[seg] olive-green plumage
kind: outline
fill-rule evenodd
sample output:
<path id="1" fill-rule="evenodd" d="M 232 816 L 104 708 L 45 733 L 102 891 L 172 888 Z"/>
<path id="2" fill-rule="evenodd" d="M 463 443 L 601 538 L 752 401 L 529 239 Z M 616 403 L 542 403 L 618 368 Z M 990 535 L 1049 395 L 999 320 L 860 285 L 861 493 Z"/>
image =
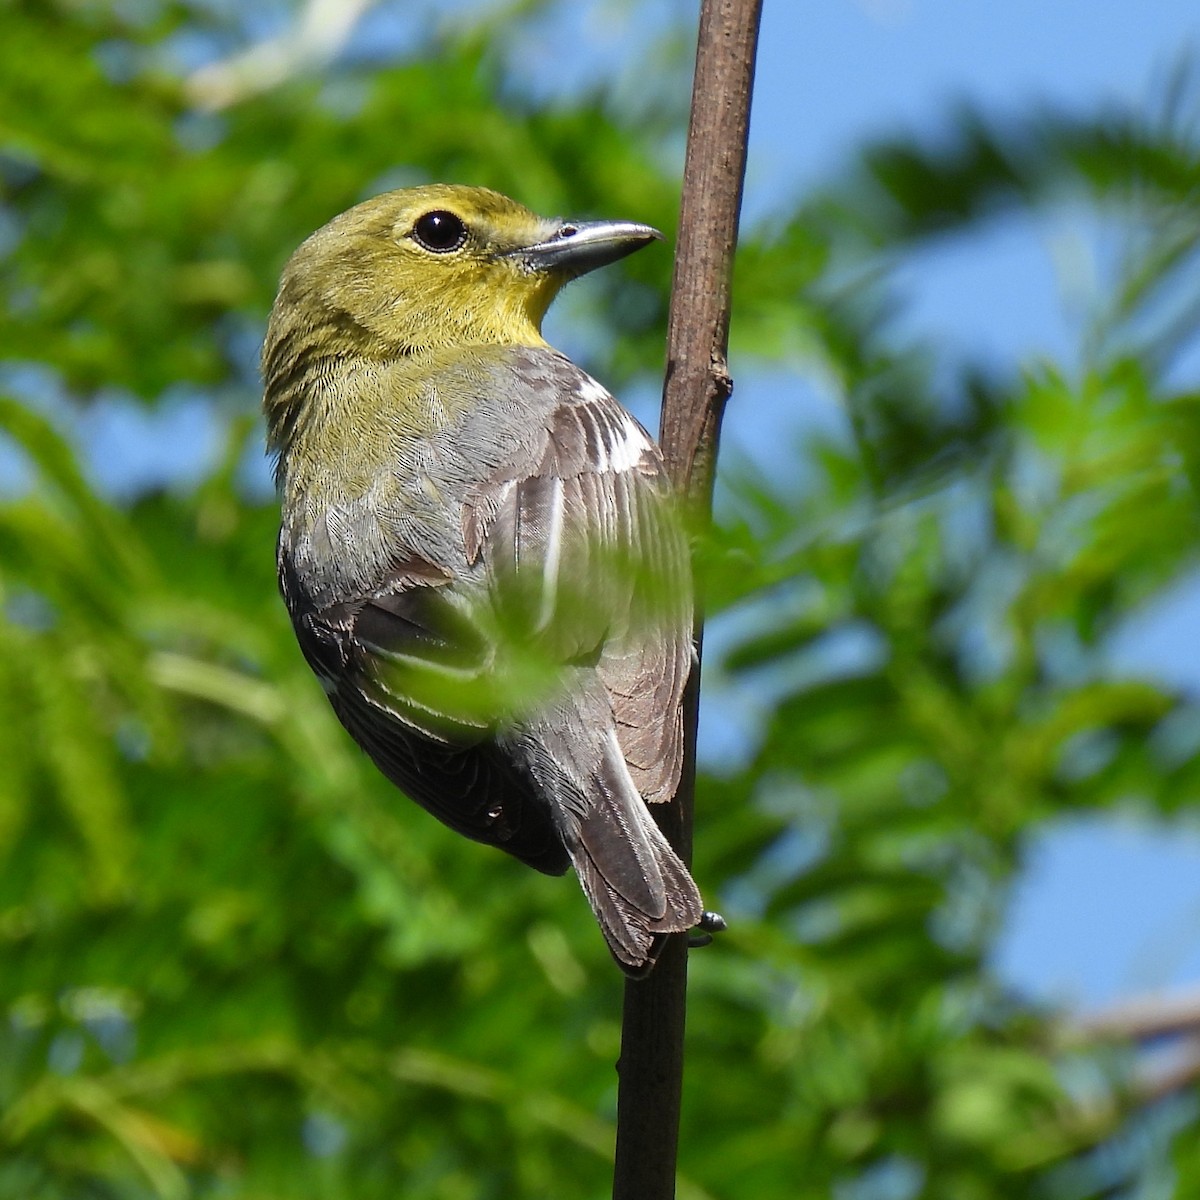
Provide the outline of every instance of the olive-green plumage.
<path id="1" fill-rule="evenodd" d="M 388 778 L 448 825 L 553 874 L 573 864 L 616 960 L 634 975 L 651 967 L 665 934 L 688 929 L 702 916 L 698 891 L 644 805 L 672 797 L 681 768 L 681 695 L 692 662 L 690 581 L 686 550 L 657 448 L 637 422 L 596 382 L 545 343 L 539 328 L 547 307 L 567 280 L 646 245 L 658 233 L 635 223 L 550 221 L 486 189 L 438 185 L 387 193 L 349 210 L 309 237 L 286 266 L 263 348 L 264 406 L 282 501 L 279 580 L 302 648 L 345 726 Z"/>

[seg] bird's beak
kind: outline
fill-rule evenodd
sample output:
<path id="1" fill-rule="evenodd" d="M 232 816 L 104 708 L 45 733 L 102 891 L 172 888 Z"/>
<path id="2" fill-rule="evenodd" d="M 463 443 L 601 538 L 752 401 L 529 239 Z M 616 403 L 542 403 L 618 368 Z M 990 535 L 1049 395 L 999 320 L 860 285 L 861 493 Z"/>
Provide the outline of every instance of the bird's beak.
<path id="1" fill-rule="evenodd" d="M 539 243 L 510 252 L 512 256 L 520 258 L 530 271 L 574 278 L 622 258 L 655 240 L 663 240 L 663 235 L 657 229 L 637 223 L 616 221 L 576 222 L 563 221 L 549 237 Z"/>

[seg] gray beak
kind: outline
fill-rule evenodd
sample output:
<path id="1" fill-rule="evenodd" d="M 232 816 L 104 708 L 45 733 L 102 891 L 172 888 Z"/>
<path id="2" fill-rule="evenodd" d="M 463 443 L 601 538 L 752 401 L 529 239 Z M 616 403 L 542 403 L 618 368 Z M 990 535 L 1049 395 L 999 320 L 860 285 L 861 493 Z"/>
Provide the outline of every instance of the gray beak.
<path id="1" fill-rule="evenodd" d="M 530 271 L 561 274 L 571 279 L 629 255 L 654 240 L 663 240 L 663 235 L 654 228 L 637 223 L 616 221 L 576 222 L 564 221 L 548 239 L 534 245 L 511 252 L 514 257 L 522 258 Z"/>

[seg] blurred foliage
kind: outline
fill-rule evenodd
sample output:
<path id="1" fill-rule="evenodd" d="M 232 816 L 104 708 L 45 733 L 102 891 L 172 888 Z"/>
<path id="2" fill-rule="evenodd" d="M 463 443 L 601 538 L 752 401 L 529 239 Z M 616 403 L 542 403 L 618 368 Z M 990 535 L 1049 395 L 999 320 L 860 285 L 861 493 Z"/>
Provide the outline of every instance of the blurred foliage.
<path id="1" fill-rule="evenodd" d="M 656 165 L 679 144 L 687 65 L 677 27 L 647 51 L 664 105 L 602 89 L 546 99 L 523 85 L 520 45 L 563 6 L 516 3 L 442 23 L 402 2 L 375 6 L 376 34 L 292 63 L 279 82 L 206 110 L 192 68 L 221 63 L 288 27 L 287 6 L 11 0 L 0 5 L 0 463 L 0 1199 L 604 1196 L 609 1176 L 621 982 L 576 890 L 450 834 L 392 792 L 342 734 L 294 645 L 273 581 L 274 504 L 262 494 L 256 419 L 256 345 L 281 263 L 299 240 L 331 215 L 380 187 L 431 177 L 490 184 L 546 211 L 635 217 L 671 230 L 678 183 Z M 1182 85 L 1157 118 L 1032 116 L 1001 128 L 964 112 L 950 140 L 868 148 L 854 174 L 749 232 L 739 258 L 735 349 L 812 372 L 845 403 L 847 433 L 798 446 L 795 480 L 728 471 L 722 526 L 698 551 L 729 651 L 713 672 L 756 698 L 765 716 L 742 760 L 701 780 L 696 876 L 734 928 L 694 960 L 681 1197 L 994 1200 L 1200 1194 L 1193 1098 L 1144 1105 L 1127 1052 L 1062 1042 L 1055 1020 L 998 988 L 986 955 L 1025 837 L 1047 816 L 1126 803 L 1169 814 L 1190 803 L 1200 782 L 1200 711 L 1154 682 L 1115 676 L 1106 651 L 1122 622 L 1196 566 L 1200 476 L 1197 402 L 1179 362 L 1195 345 L 1200 164 Z M 976 238 L 998 212 L 1033 216 L 1067 203 L 1112 234 L 1111 278 L 1083 325 L 1077 362 L 985 368 L 900 336 L 893 268 L 944 237 Z M 187 480 L 106 492 L 88 420 L 125 403 L 165 412 L 183 387 L 201 398 L 218 448 Z M 668 271 L 663 257 L 643 254 L 571 295 L 603 379 L 625 381 L 658 367 Z"/>

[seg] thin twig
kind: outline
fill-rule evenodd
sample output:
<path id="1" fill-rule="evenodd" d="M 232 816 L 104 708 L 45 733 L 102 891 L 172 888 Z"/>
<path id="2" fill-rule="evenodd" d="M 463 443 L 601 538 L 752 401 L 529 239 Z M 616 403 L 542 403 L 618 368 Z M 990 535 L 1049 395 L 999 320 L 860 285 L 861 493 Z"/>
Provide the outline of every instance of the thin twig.
<path id="1" fill-rule="evenodd" d="M 1101 1042 L 1126 1042 L 1140 1045 L 1126 1081 L 1128 1097 L 1139 1104 L 1151 1103 L 1196 1084 L 1200 1079 L 1200 988 L 1194 987 L 1174 992 L 1149 994 L 1128 999 L 1096 1012 L 1067 1020 L 1060 1028 L 1060 1043 L 1067 1048 Z"/>
<path id="2" fill-rule="evenodd" d="M 1136 997 L 1071 1021 L 1066 1028 L 1078 1038 L 1091 1040 L 1100 1036 L 1139 1040 L 1187 1032 L 1200 1032 L 1200 987 L 1169 993 L 1157 993 Z"/>
<path id="3" fill-rule="evenodd" d="M 669 472 L 698 522 L 709 520 L 721 416 L 732 387 L 726 364 L 732 266 L 742 194 L 750 104 L 761 0 L 703 0 L 702 4 L 667 343 L 667 366 L 660 439 Z M 687 966 L 687 941 L 682 934 L 672 938 L 647 979 L 625 983 L 613 1200 L 670 1200 L 674 1197 L 682 1080 Z M 685 763 L 675 802 L 655 810 L 660 824 L 685 861 L 690 862 L 699 694 L 700 616 L 696 626 L 697 657 L 684 703 Z"/>

